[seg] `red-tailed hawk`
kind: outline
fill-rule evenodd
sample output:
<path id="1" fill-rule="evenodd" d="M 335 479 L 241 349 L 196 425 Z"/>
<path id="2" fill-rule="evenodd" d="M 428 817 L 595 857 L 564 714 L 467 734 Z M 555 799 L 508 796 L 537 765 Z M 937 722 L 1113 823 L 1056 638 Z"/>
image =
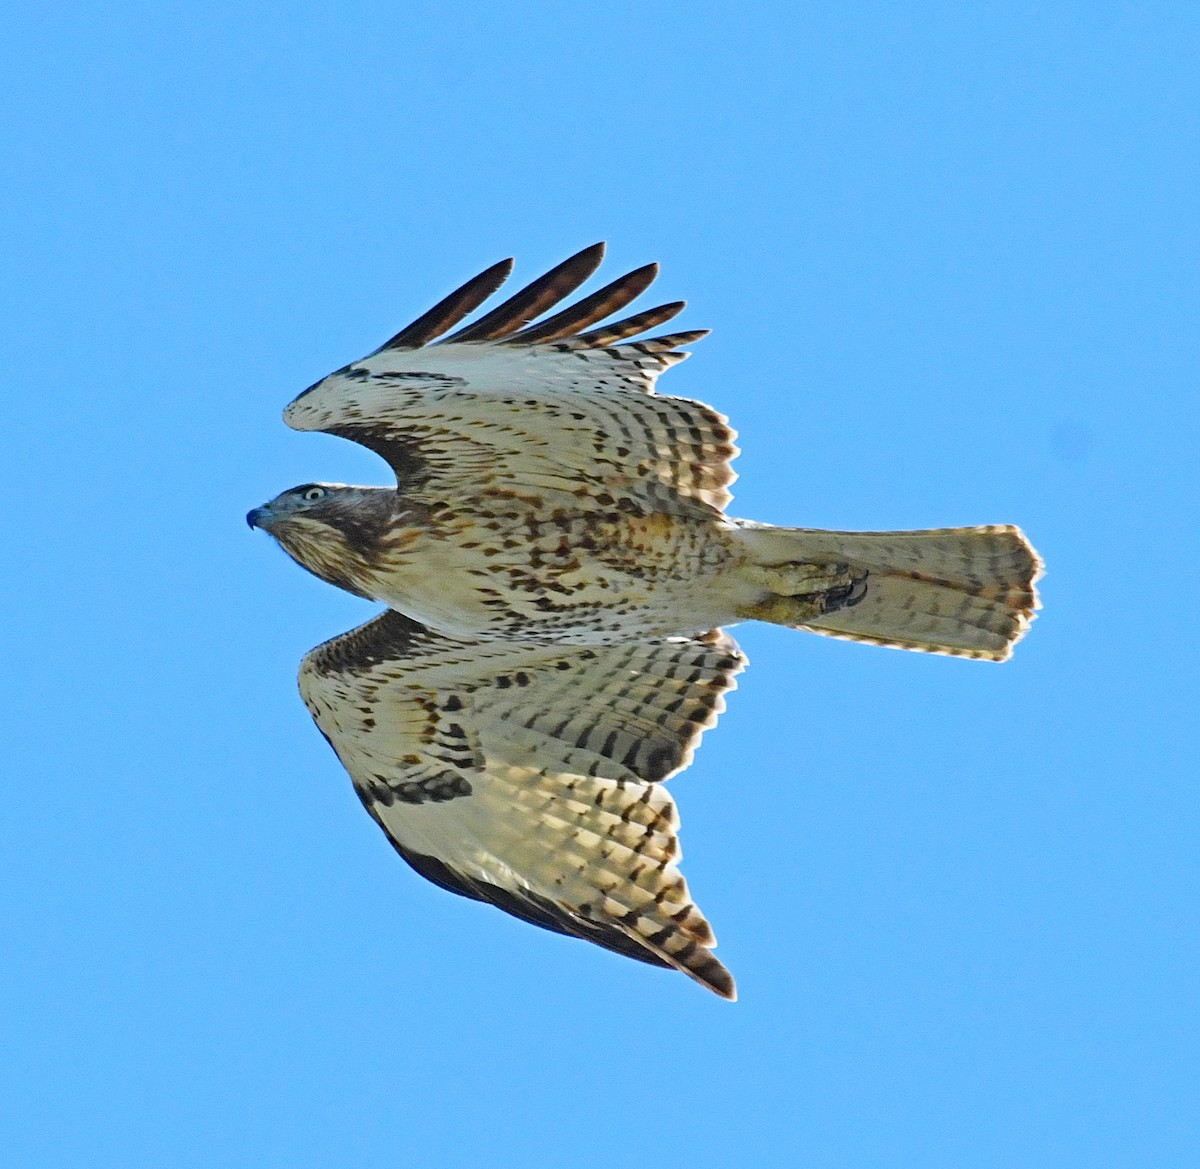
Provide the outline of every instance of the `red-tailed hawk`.
<path id="1" fill-rule="evenodd" d="M 350 774 L 359 797 L 404 859 L 433 882 L 548 928 L 580 937 L 643 961 L 679 969 L 724 997 L 734 998 L 733 979 L 711 952 L 716 942 L 677 869 L 676 809 L 660 782 L 687 765 L 702 731 L 713 724 L 745 659 L 720 627 L 748 618 L 881 645 L 1001 661 L 1032 620 L 1040 561 L 1019 530 L 1009 525 L 870 534 L 781 528 L 726 517 L 735 436 L 722 415 L 698 402 L 656 394 L 655 381 L 703 331 L 630 340 L 679 313 L 680 301 L 600 325 L 647 288 L 657 271 L 649 264 L 541 320 L 596 270 L 604 248 L 583 250 L 468 326 L 443 337 L 496 290 L 512 268 L 507 260 L 475 277 L 377 350 L 303 391 L 284 411 L 289 426 L 349 437 L 385 457 L 397 476 L 395 488 L 307 483 L 248 513 L 301 565 L 328 582 L 389 606 L 382 615 L 310 652 L 300 668 L 300 688 L 309 710 Z"/>

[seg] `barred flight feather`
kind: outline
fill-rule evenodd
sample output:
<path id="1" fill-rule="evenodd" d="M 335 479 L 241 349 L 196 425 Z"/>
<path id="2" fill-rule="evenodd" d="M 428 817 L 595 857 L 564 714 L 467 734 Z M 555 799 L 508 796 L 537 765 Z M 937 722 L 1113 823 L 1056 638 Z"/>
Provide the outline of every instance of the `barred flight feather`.
<path id="1" fill-rule="evenodd" d="M 500 287 L 511 273 L 514 263 L 510 257 L 495 264 L 467 282 L 382 345 L 377 351 L 419 348 L 429 343 L 456 324 L 477 308 Z"/>
<path id="2" fill-rule="evenodd" d="M 725 634 L 592 648 L 475 643 L 444 637 L 391 610 L 311 652 L 301 667 L 300 684 L 305 703 L 350 774 L 362 801 L 399 850 L 420 872 L 436 861 L 441 884 L 497 905 L 529 920 L 651 962 L 677 968 L 726 998 L 734 995 L 732 979 L 710 952 L 716 941 L 677 867 L 679 854 L 676 807 L 659 781 L 687 765 L 703 731 L 714 723 L 745 659 Z"/>
<path id="3" fill-rule="evenodd" d="M 535 320 L 540 314 L 572 293 L 593 274 L 601 262 L 605 248 L 603 243 L 597 243 L 567 259 L 480 319 L 448 338 L 447 342 L 491 341 L 503 338 Z"/>

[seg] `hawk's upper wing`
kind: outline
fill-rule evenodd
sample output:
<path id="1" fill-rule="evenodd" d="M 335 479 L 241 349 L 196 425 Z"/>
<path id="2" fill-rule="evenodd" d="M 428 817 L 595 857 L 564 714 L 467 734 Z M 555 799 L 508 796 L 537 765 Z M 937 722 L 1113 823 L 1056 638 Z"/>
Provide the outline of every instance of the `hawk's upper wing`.
<path id="1" fill-rule="evenodd" d="M 685 767 L 703 730 L 714 723 L 745 659 L 725 634 L 610 647 L 538 646 L 467 642 L 442 636 L 392 610 L 308 653 L 299 674 L 305 704 L 349 772 L 361 800 L 404 858 L 421 874 L 452 891 L 487 902 L 543 927 L 583 938 L 639 960 L 677 968 L 724 997 L 734 997 L 733 978 L 710 951 L 716 942 L 675 864 L 679 854 L 675 805 L 658 781 Z"/>
<path id="2" fill-rule="evenodd" d="M 578 253 L 486 315 L 440 342 L 430 343 L 480 305 L 508 274 L 511 260 L 494 266 L 463 286 L 375 352 L 325 378 L 295 399 L 285 411 L 285 421 L 295 429 L 324 431 L 354 439 L 387 458 L 410 496 L 428 485 L 432 498 L 488 487 L 580 496 L 580 483 L 638 498 L 652 509 L 696 507 L 722 510 L 730 499 L 734 434 L 721 414 L 700 403 L 653 393 L 658 374 L 688 355 L 677 348 L 705 334 L 703 330 L 625 341 L 677 314 L 684 302 L 669 303 L 589 331 L 589 327 L 628 304 L 654 280 L 656 264 L 633 271 L 540 323 L 529 323 L 580 285 L 600 263 L 602 244 Z"/>

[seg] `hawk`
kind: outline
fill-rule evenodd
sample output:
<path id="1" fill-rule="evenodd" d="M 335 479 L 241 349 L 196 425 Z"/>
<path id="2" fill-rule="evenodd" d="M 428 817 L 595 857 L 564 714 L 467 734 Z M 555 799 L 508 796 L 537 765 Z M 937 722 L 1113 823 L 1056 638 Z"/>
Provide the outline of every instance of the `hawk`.
<path id="1" fill-rule="evenodd" d="M 1040 560 L 1018 528 L 1008 525 L 865 533 L 778 527 L 727 517 L 734 434 L 723 416 L 700 402 L 656 394 L 655 382 L 706 330 L 641 336 L 685 307 L 675 301 L 604 324 L 650 286 L 658 266 L 646 265 L 545 317 L 594 273 L 604 253 L 597 243 L 452 333 L 511 273 L 508 259 L 473 278 L 366 357 L 343 367 L 300 394 L 283 413 L 289 426 L 350 438 L 382 456 L 396 475 L 394 487 L 302 484 L 247 514 L 302 566 L 330 584 L 388 606 L 381 615 L 309 652 L 299 670 L 303 701 L 346 769 L 363 804 L 407 863 L 438 885 L 538 924 L 652 964 L 678 969 L 725 998 L 735 998 L 733 978 L 712 952 L 716 941 L 678 869 L 677 811 L 661 782 L 687 766 L 703 731 L 713 725 L 745 659 L 721 627 L 749 619 L 880 645 L 995 661 L 1005 660 L 1033 617 Z"/>

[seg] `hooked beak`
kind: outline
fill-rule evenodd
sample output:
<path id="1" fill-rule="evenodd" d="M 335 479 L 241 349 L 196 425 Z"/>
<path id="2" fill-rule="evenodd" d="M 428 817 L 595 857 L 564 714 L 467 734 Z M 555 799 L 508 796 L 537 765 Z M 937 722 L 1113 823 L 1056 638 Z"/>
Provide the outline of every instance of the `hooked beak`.
<path id="1" fill-rule="evenodd" d="M 248 512 L 246 516 L 247 525 L 251 528 L 261 528 L 266 530 L 266 526 L 271 514 L 267 507 L 257 507 Z"/>

